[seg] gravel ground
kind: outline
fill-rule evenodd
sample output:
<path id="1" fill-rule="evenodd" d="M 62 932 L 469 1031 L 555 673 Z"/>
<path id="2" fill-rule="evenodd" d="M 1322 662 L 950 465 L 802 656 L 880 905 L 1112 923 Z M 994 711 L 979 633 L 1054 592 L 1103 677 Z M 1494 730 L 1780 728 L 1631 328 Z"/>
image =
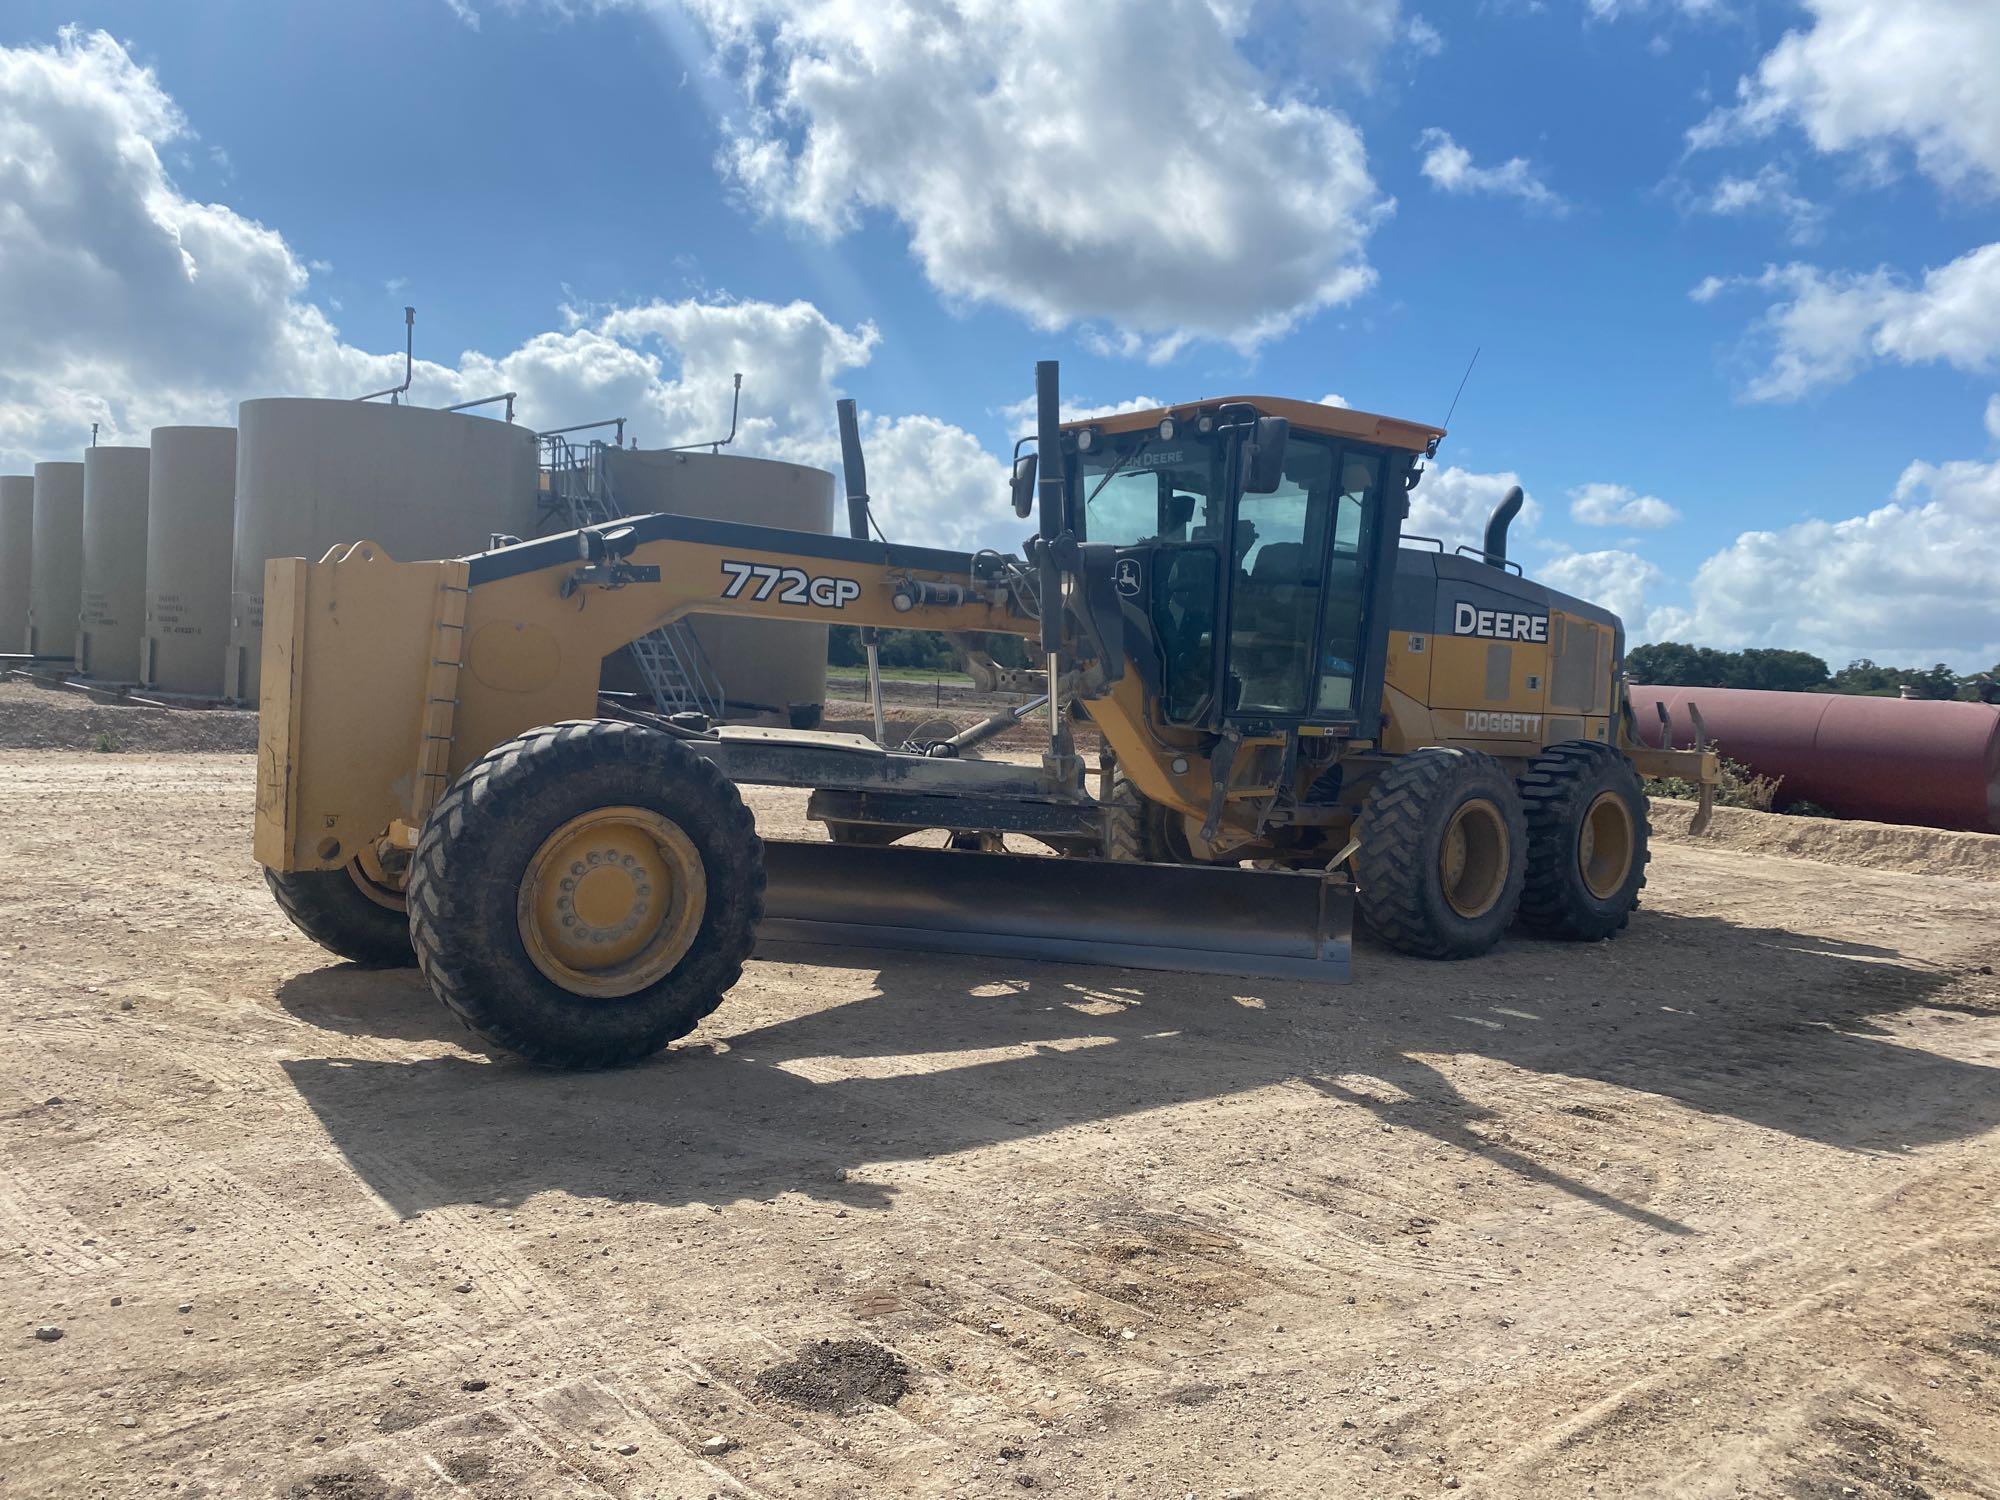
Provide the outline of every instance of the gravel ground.
<path id="1" fill-rule="evenodd" d="M 480 1050 L 410 974 L 335 963 L 285 925 L 249 858 L 249 756 L 0 752 L 0 1340 L 0 1495 L 385 1497 L 985 1496 L 1762 1496 L 1798 1499 L 2000 1495 L 2000 885 L 1988 878 L 1841 867 L 1708 843 L 1661 842 L 1644 910 L 1618 942 L 1567 948 L 1518 939 L 1476 962 L 1427 965 L 1362 944 L 1345 988 L 867 952 L 768 950 L 700 1032 L 648 1066 L 588 1076 L 546 1074 Z M 755 794 L 765 833 L 806 837 L 802 794 Z"/>

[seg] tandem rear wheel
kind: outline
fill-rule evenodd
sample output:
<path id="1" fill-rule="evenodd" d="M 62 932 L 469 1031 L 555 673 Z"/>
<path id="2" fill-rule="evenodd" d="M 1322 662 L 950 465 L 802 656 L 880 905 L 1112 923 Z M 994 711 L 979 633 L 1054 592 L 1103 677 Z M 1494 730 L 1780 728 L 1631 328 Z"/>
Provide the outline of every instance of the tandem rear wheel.
<path id="1" fill-rule="evenodd" d="M 1521 925 L 1538 935 L 1569 940 L 1606 939 L 1625 927 L 1639 900 L 1648 861 L 1648 808 L 1639 776 L 1629 760 L 1614 747 L 1602 743 L 1570 742 L 1549 747 L 1533 761 L 1520 781 L 1528 828 L 1528 863 L 1520 910 Z"/>
<path id="2" fill-rule="evenodd" d="M 1491 950 L 1512 924 L 1521 901 L 1527 862 L 1527 829 L 1521 795 L 1500 762 L 1484 754 L 1459 749 L 1426 748 L 1403 755 L 1381 774 L 1365 800 L 1354 831 L 1359 844 L 1354 860 L 1359 910 L 1371 928 L 1390 945 L 1412 955 L 1434 958 L 1468 958 Z"/>
<path id="3" fill-rule="evenodd" d="M 711 764 L 665 735 L 629 722 L 587 720 L 542 727 L 505 742 L 465 769 L 424 823 L 408 883 L 409 930 L 421 968 L 437 996 L 481 1037 L 534 1062 L 563 1067 L 598 1067 L 641 1060 L 694 1029 L 738 978 L 764 907 L 762 847 L 737 788 Z"/>

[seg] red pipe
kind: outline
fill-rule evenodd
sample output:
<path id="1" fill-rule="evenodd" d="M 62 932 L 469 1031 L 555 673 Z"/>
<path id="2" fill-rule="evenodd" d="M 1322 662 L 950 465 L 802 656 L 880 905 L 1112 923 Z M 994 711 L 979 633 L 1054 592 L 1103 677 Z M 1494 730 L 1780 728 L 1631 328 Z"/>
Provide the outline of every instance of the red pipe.
<path id="1" fill-rule="evenodd" d="M 1802 799 L 1844 817 L 2000 834 L 2000 709 L 1969 702 L 1891 699 L 1850 695 L 1632 685 L 1630 691 L 1640 742 L 1657 746 L 1662 738 L 1657 706 L 1663 702 L 1671 715 L 1675 747 L 1690 747 L 1695 732 L 1687 704 L 1698 705 L 1711 740 L 1723 755 L 1763 775 L 1781 778 L 1775 801 L 1780 809 Z"/>

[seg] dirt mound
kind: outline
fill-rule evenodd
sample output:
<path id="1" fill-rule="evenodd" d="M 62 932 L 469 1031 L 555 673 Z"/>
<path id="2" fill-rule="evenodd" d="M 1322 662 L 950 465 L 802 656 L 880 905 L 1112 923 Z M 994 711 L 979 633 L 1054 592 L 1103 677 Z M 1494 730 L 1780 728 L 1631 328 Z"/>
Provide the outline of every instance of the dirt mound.
<path id="1" fill-rule="evenodd" d="M 75 690 L 51 687 L 17 678 L 0 683 L 0 749 L 255 753 L 258 716 L 251 710 L 201 709 L 163 709 L 97 699 Z"/>
<path id="2" fill-rule="evenodd" d="M 1694 803 L 1657 798 L 1651 802 L 1654 837 L 1750 853 L 1897 872 L 2000 882 L 2000 836 L 1848 820 L 1800 817 L 1718 807 L 1708 831 L 1698 839 L 1688 834 Z"/>
<path id="3" fill-rule="evenodd" d="M 760 1371 L 755 1382 L 760 1390 L 795 1404 L 819 1411 L 848 1412 L 869 1402 L 891 1406 L 908 1391 L 908 1371 L 902 1360 L 886 1349 L 865 1339 L 824 1340 L 804 1347 L 794 1360 Z"/>

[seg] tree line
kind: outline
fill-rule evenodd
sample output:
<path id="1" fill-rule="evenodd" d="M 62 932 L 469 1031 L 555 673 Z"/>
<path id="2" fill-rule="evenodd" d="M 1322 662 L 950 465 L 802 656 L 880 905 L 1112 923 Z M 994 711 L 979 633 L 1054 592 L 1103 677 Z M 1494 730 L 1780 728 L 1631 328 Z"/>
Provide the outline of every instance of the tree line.
<path id="1" fill-rule="evenodd" d="M 1725 651 L 1673 642 L 1661 642 L 1631 648 L 1626 657 L 1627 674 L 1632 682 L 1655 686 L 1735 688 L 1898 697 L 1906 687 L 1917 698 L 1979 700 L 1983 694 L 1978 674 L 1958 674 L 1942 662 L 1927 668 L 1885 666 L 1863 657 L 1834 672 L 1822 658 L 1803 651 L 1768 648 Z M 2000 664 L 1985 676 L 2000 679 Z"/>

